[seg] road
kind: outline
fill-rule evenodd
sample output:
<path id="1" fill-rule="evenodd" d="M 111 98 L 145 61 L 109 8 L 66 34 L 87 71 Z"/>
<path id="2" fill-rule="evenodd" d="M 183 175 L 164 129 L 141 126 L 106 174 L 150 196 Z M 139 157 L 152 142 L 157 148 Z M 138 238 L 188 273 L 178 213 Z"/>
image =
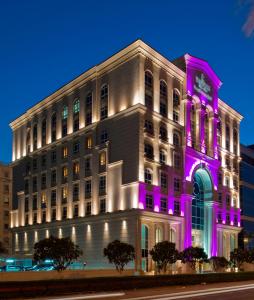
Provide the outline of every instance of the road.
<path id="1" fill-rule="evenodd" d="M 211 300 L 254 300 L 254 281 L 247 281 L 243 282 L 228 283 L 210 284 L 206 284 L 191 286 L 164 287 L 158 288 L 149 289 L 145 289 L 126 291 L 112 292 L 93 294 L 75 294 L 67 296 L 52 297 L 46 298 L 38 298 L 35 300 L 83 300 L 94 299 L 103 300 L 101 299 L 110 300 L 174 300 L 178 299 Z"/>

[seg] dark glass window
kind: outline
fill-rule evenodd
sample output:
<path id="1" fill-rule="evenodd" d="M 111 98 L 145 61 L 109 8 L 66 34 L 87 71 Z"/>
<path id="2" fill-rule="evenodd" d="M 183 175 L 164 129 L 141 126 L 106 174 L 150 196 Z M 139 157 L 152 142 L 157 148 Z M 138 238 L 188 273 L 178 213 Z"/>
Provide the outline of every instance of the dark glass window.
<path id="1" fill-rule="evenodd" d="M 153 196 L 151 195 L 146 195 L 146 200 L 145 198 L 146 202 L 146 209 L 151 209 L 152 210 L 154 206 L 153 200 Z"/>

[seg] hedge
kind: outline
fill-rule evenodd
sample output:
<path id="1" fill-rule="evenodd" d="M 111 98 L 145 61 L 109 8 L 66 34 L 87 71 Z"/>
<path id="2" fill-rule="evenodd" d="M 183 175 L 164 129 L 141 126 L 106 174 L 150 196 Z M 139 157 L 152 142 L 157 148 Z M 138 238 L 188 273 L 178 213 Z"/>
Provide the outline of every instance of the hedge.
<path id="1" fill-rule="evenodd" d="M 205 283 L 230 282 L 250 280 L 254 280 L 254 272 L 241 272 L 237 273 L 220 273 L 198 274 L 165 275 L 147 276 L 105 277 L 95 278 L 73 279 L 54 280 L 46 281 L 13 282 L 0 282 L 0 291 L 1 299 L 20 298 L 28 297 L 51 296 L 82 292 L 82 293 L 99 292 L 135 289 L 179 285 L 191 285 Z"/>

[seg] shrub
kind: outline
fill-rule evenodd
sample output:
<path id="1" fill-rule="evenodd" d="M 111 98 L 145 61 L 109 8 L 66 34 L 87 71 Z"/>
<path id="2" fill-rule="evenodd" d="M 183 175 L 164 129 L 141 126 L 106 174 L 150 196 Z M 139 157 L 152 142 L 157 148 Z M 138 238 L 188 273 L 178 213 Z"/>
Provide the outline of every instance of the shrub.
<path id="1" fill-rule="evenodd" d="M 124 270 L 125 265 L 126 265 L 130 262 L 135 259 L 135 250 L 133 246 L 129 244 L 118 241 L 120 240 L 116 240 L 112 242 L 108 244 L 108 245 L 104 250 L 104 256 L 108 258 L 109 262 L 115 265 L 117 271 L 120 273 Z"/>
<path id="2" fill-rule="evenodd" d="M 209 259 L 209 260 L 211 263 L 213 267 L 214 272 L 215 271 L 217 271 L 221 268 L 225 268 L 227 267 L 229 263 L 227 259 L 224 257 L 220 257 L 214 256 Z"/>
<path id="3" fill-rule="evenodd" d="M 180 256 L 182 263 L 189 263 L 192 269 L 195 270 L 197 261 L 198 263 L 202 263 L 206 261 L 207 261 L 207 255 L 204 251 L 204 249 L 199 247 L 189 247 L 185 249 L 180 253 Z"/>
<path id="4" fill-rule="evenodd" d="M 177 250 L 175 248 L 175 244 L 167 241 L 163 241 L 158 243 L 157 243 L 150 252 L 150 254 L 152 258 L 155 262 L 159 272 L 162 270 L 166 272 L 168 265 L 171 265 L 177 261 L 179 254 Z"/>

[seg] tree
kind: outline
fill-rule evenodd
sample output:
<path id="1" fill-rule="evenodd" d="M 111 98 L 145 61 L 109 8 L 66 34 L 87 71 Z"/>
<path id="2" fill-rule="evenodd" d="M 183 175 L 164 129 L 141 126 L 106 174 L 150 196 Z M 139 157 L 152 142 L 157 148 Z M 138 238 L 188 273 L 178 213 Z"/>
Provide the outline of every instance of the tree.
<path id="1" fill-rule="evenodd" d="M 3 243 L 0 241 L 0 255 L 5 254 L 8 252 L 6 248 L 5 248 Z"/>
<path id="2" fill-rule="evenodd" d="M 168 241 L 163 241 L 158 243 L 154 246 L 150 252 L 150 254 L 153 260 L 156 264 L 159 272 L 163 269 L 164 273 L 166 272 L 168 265 L 172 265 L 173 264 L 177 261 L 179 254 L 177 250 L 175 248 L 175 244 Z"/>
<path id="3" fill-rule="evenodd" d="M 213 269 L 215 272 L 222 268 L 223 268 L 223 269 L 227 267 L 229 263 L 227 259 L 224 257 L 220 257 L 214 256 L 210 258 L 210 261 L 213 267 Z"/>
<path id="4" fill-rule="evenodd" d="M 230 252 L 230 260 L 234 268 L 235 267 L 236 267 L 240 269 L 242 265 L 246 260 L 248 255 L 247 256 L 247 251 L 239 248 L 237 248 L 233 250 L 235 251 Z"/>
<path id="5" fill-rule="evenodd" d="M 43 262 L 47 259 L 51 260 L 56 270 L 59 271 L 65 270 L 71 263 L 72 261 L 77 259 L 81 254 L 82 256 L 82 252 L 79 247 L 79 246 L 74 244 L 69 237 L 63 238 L 59 238 L 52 236 L 48 237 L 50 238 L 45 238 L 34 245 L 34 260 L 38 262 Z"/>
<path id="6" fill-rule="evenodd" d="M 207 261 L 207 254 L 205 253 L 203 248 L 197 247 L 189 247 L 185 249 L 180 253 L 180 256 L 182 263 L 189 263 L 192 269 L 195 270 L 196 268 L 196 263 L 202 263 L 206 261 Z"/>
<path id="7" fill-rule="evenodd" d="M 129 244 L 118 241 L 120 240 L 116 240 L 108 244 L 106 248 L 104 248 L 104 256 L 108 258 L 108 260 L 110 263 L 115 265 L 117 271 L 120 273 L 124 270 L 125 265 L 127 265 L 127 264 L 135 259 L 135 250 L 133 246 Z"/>

